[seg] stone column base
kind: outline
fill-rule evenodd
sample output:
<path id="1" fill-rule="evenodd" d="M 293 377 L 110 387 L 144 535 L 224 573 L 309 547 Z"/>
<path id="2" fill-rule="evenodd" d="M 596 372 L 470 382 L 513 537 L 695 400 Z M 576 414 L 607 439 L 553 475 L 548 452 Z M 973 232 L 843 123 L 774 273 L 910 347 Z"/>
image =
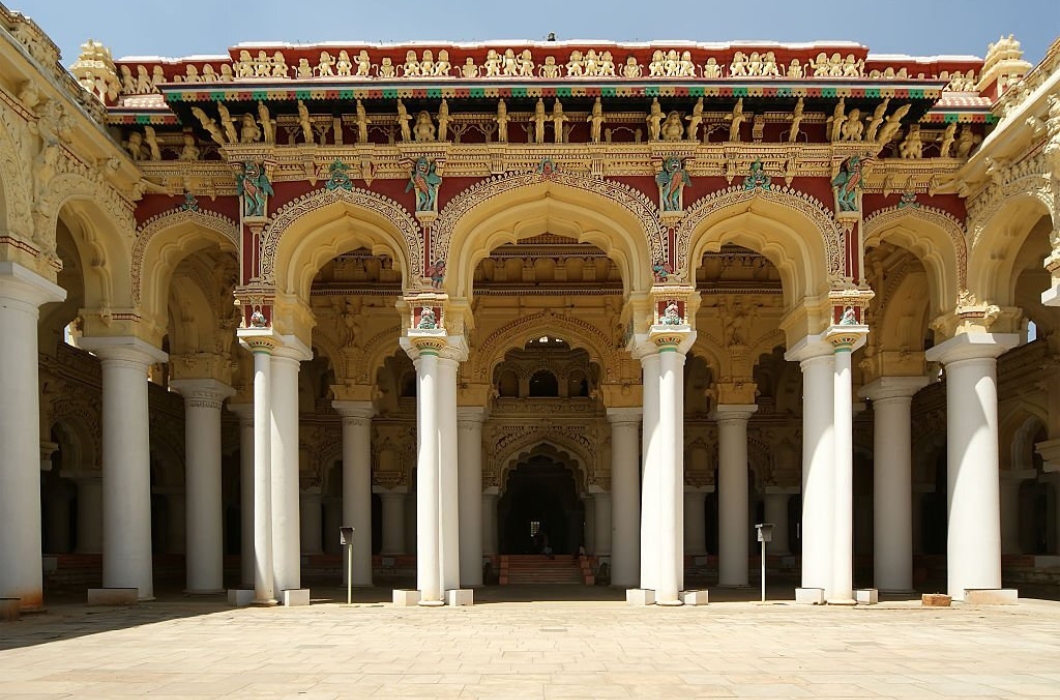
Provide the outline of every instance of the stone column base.
<path id="1" fill-rule="evenodd" d="M 680 599 L 685 605 L 696 606 L 705 606 L 708 604 L 709 596 L 707 590 L 693 590 L 689 591 L 684 591 L 680 593 Z"/>
<path id="2" fill-rule="evenodd" d="M 474 602 L 473 589 L 454 589 L 446 591 L 446 604 L 452 607 L 473 606 Z"/>
<path id="3" fill-rule="evenodd" d="M 311 597 L 310 594 L 310 589 L 287 589 L 282 592 L 282 604 L 287 607 L 304 606 L 309 606 Z"/>
<path id="4" fill-rule="evenodd" d="M 242 607 L 249 606 L 254 602 L 255 592 L 253 589 L 228 589 L 227 594 L 228 604 L 235 607 Z"/>
<path id="5" fill-rule="evenodd" d="M 418 590 L 413 590 L 395 589 L 393 592 L 393 605 L 397 607 L 408 607 L 418 605 L 420 598 L 420 594 Z"/>
<path id="6" fill-rule="evenodd" d="M 655 604 L 655 591 L 650 589 L 628 589 L 626 592 L 626 599 L 628 604 L 636 606 L 647 606 Z"/>
<path id="7" fill-rule="evenodd" d="M 1014 605 L 1018 603 L 1018 591 L 1015 589 L 965 589 L 964 594 L 964 603 L 970 605 Z"/>
<path id="8" fill-rule="evenodd" d="M 802 605 L 823 605 L 825 602 L 824 593 L 824 589 L 818 588 L 795 588 L 795 603 Z"/>

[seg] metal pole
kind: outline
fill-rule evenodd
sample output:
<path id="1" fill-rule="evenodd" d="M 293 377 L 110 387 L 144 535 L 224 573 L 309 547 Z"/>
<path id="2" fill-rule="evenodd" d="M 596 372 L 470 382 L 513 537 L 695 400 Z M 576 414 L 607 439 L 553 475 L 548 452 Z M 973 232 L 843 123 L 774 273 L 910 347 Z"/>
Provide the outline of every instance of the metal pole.
<path id="1" fill-rule="evenodd" d="M 347 546 L 348 571 L 347 584 L 347 606 L 352 605 L 352 580 L 353 558 L 353 547 L 352 542 Z"/>
<path id="2" fill-rule="evenodd" d="M 761 548 L 761 602 L 766 602 L 766 545 L 765 541 L 761 541 Z"/>

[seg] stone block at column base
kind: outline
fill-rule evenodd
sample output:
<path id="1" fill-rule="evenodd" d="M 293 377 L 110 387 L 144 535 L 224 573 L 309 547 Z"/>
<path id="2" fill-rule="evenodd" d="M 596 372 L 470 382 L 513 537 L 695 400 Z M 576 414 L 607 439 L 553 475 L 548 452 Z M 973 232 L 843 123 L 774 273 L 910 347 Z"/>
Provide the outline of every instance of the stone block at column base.
<path id="1" fill-rule="evenodd" d="M 101 606 L 106 605 L 110 606 L 137 605 L 139 601 L 139 588 L 90 588 L 87 592 L 87 604 L 90 606 Z"/>
<path id="2" fill-rule="evenodd" d="M 868 605 L 876 605 L 879 601 L 879 593 L 877 589 L 871 588 L 866 589 L 859 589 L 855 591 L 855 599 L 857 604 Z"/>
<path id="3" fill-rule="evenodd" d="M 235 607 L 243 607 L 251 605 L 254 601 L 256 592 L 252 589 L 228 589 L 227 594 L 228 604 Z"/>
<path id="4" fill-rule="evenodd" d="M 21 598 L 0 598 L 0 621 L 17 621 L 20 615 Z"/>
<path id="5" fill-rule="evenodd" d="M 287 607 L 305 606 L 309 606 L 311 600 L 310 589 L 287 589 L 282 592 L 282 604 Z"/>
<path id="6" fill-rule="evenodd" d="M 965 589 L 964 603 L 968 605 L 1014 605 L 1018 603 L 1018 591 L 1015 589 Z"/>
<path id="7" fill-rule="evenodd" d="M 473 606 L 474 602 L 473 589 L 454 589 L 446 591 L 446 604 L 452 607 Z"/>
<path id="8" fill-rule="evenodd" d="M 824 589 L 818 588 L 795 588 L 795 603 L 801 605 L 823 605 L 825 602 Z"/>
<path id="9" fill-rule="evenodd" d="M 707 606 L 709 597 L 707 590 L 691 590 L 689 591 L 684 591 L 680 593 L 680 599 L 685 605 L 696 606 Z"/>
<path id="10" fill-rule="evenodd" d="M 399 607 L 408 607 L 418 605 L 420 598 L 420 592 L 417 590 L 395 589 L 393 592 L 393 605 Z"/>
<path id="11" fill-rule="evenodd" d="M 651 589 L 641 589 L 628 589 L 626 592 L 626 599 L 628 604 L 636 606 L 649 606 L 655 604 L 655 591 Z"/>
<path id="12" fill-rule="evenodd" d="M 951 607 L 952 598 L 948 595 L 935 593 L 937 594 L 922 594 L 922 607 Z"/>

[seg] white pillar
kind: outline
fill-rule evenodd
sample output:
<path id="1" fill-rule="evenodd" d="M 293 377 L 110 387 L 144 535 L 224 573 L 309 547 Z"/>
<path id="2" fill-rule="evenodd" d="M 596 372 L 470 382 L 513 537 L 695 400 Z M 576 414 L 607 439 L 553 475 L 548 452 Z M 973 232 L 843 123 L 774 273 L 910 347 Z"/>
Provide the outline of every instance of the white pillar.
<path id="1" fill-rule="evenodd" d="M 272 354 L 277 342 L 270 331 L 259 331 L 254 330 L 240 332 L 240 342 L 254 354 L 254 383 L 253 423 L 254 437 L 253 453 L 254 467 L 253 548 L 255 605 L 268 606 L 276 604 L 273 562 L 272 521 L 272 411 L 271 402 Z"/>
<path id="2" fill-rule="evenodd" d="M 611 427 L 611 477 L 612 513 L 617 512 L 620 516 L 611 518 L 611 585 L 623 588 L 636 587 L 640 573 L 640 559 L 641 517 L 639 460 L 640 455 L 638 430 L 642 408 L 613 408 L 606 411 Z"/>
<path id="3" fill-rule="evenodd" d="M 444 605 L 440 553 L 441 536 L 440 529 L 440 484 L 441 476 L 438 404 L 438 378 L 439 372 L 437 351 L 432 348 L 422 348 L 415 362 L 418 377 L 417 404 L 417 584 L 420 594 L 420 605 Z"/>
<path id="4" fill-rule="evenodd" d="M 706 490 L 686 486 L 684 494 L 684 551 L 686 555 L 702 556 L 707 554 L 706 545 L 705 501 Z"/>
<path id="5" fill-rule="evenodd" d="M 298 376 L 301 361 L 312 354 L 297 346 L 297 341 L 285 338 L 285 344 L 274 349 L 272 357 L 271 417 L 272 433 L 272 523 L 274 584 L 277 591 L 300 589 L 300 527 L 299 502 L 300 485 L 299 464 L 299 409 Z"/>
<path id="6" fill-rule="evenodd" d="M 438 404 L 437 413 L 439 421 L 438 431 L 440 470 L 440 501 L 439 512 L 441 540 L 440 547 L 440 560 L 443 592 L 460 588 L 460 521 L 459 516 L 460 498 L 457 413 L 457 377 L 458 361 L 443 355 L 438 362 Z"/>
<path id="7" fill-rule="evenodd" d="M 913 590 L 912 573 L 913 532 L 912 489 L 911 404 L 913 395 L 929 382 L 926 377 L 909 376 L 905 377 L 882 377 L 863 387 L 859 395 L 872 401 L 874 419 L 873 522 L 874 586 L 881 591 L 906 592 Z"/>
<path id="8" fill-rule="evenodd" d="M 1001 471 L 1000 480 L 1000 515 L 1001 537 L 1001 554 L 1022 554 L 1022 549 L 1020 541 L 1020 493 L 1021 487 L 1025 480 L 1033 480 L 1036 476 L 1035 470 Z"/>
<path id="9" fill-rule="evenodd" d="M 379 490 L 382 510 L 382 539 L 381 554 L 385 556 L 400 556 L 406 554 L 405 535 L 405 523 L 406 519 L 405 506 L 407 498 L 406 490 L 402 488 L 393 490 Z"/>
<path id="10" fill-rule="evenodd" d="M 773 524 L 772 540 L 767 545 L 767 554 L 781 556 L 790 554 L 788 518 L 788 505 L 792 495 L 786 490 L 780 490 L 776 487 L 766 487 L 764 522 Z"/>
<path id="11" fill-rule="evenodd" d="M 488 556 L 497 554 L 498 543 L 497 520 L 497 506 L 499 497 L 495 487 L 491 487 L 483 493 L 481 499 L 482 529 L 482 554 Z"/>
<path id="12" fill-rule="evenodd" d="M 82 476 L 77 479 L 77 516 L 76 553 L 102 553 L 102 480 L 97 477 Z"/>
<path id="13" fill-rule="evenodd" d="M 300 506 L 299 510 L 300 518 L 300 555 L 322 554 L 323 550 L 323 518 L 322 495 L 318 486 L 307 491 L 303 491 L 300 495 Z"/>
<path id="14" fill-rule="evenodd" d="M 0 596 L 21 598 L 20 607 L 25 610 L 39 609 L 43 603 L 40 470 L 41 466 L 40 441 L 41 432 L 39 402 L 37 327 L 40 307 L 43 303 L 62 301 L 67 296 L 64 290 L 25 268 L 12 262 L 0 262 L 0 407 Z"/>
<path id="15" fill-rule="evenodd" d="M 659 355 L 653 352 L 641 358 L 643 377 L 643 408 L 641 478 L 640 583 L 641 588 L 654 591 L 657 587 L 658 555 L 658 526 L 657 522 L 659 490 L 659 473 L 662 463 L 658 457 L 656 436 L 659 420 Z"/>
<path id="16" fill-rule="evenodd" d="M 834 438 L 833 423 L 834 401 L 834 359 L 832 346 L 816 336 L 806 336 L 784 355 L 788 361 L 799 361 L 803 375 L 803 433 L 801 551 L 802 564 L 801 587 L 823 589 L 827 595 L 831 588 L 832 546 L 832 517 L 834 506 Z"/>
<path id="17" fill-rule="evenodd" d="M 482 549 L 483 545 L 482 493 L 482 429 L 486 414 L 484 408 L 459 408 L 458 413 L 458 438 L 459 518 L 460 588 L 479 587 L 483 585 Z"/>
<path id="18" fill-rule="evenodd" d="M 254 580 L 254 404 L 235 404 L 229 403 L 228 409 L 239 417 L 240 441 L 240 504 L 241 526 L 241 586 L 245 588 L 253 588 Z"/>
<path id="19" fill-rule="evenodd" d="M 373 581 L 372 560 L 372 517 L 371 432 L 372 420 L 375 410 L 371 402 L 336 401 L 332 404 L 342 417 L 343 445 L 343 498 L 342 503 L 343 525 L 353 527 L 353 586 L 370 587 Z M 347 583 L 349 573 L 348 548 L 343 548 L 343 584 Z M 327 537 L 339 537 L 338 533 L 328 532 Z"/>
<path id="20" fill-rule="evenodd" d="M 659 485 L 657 522 L 659 559 L 655 600 L 657 605 L 681 605 L 680 593 L 683 587 L 683 526 L 684 480 L 683 460 L 684 452 L 683 427 L 683 368 L 685 357 L 675 344 L 665 343 L 660 346 L 659 413 L 656 440 L 659 444 L 657 454 L 662 466 L 659 475 Z"/>
<path id="21" fill-rule="evenodd" d="M 1016 334 L 967 333 L 955 337 L 928 350 L 927 360 L 944 362 L 947 405 L 947 484 L 948 488 L 947 591 L 955 600 L 964 600 L 965 589 L 997 589 L 1001 587 L 998 427 L 996 357 L 1019 342 Z"/>
<path id="22" fill-rule="evenodd" d="M 612 523 L 612 494 L 608 492 L 591 493 L 594 513 L 594 534 L 595 554 L 600 557 L 610 557 L 612 552 L 612 534 L 613 530 Z"/>
<path id="23" fill-rule="evenodd" d="M 128 337 L 82 338 L 81 347 L 100 357 L 102 369 L 103 477 L 103 587 L 138 588 L 141 600 L 153 600 L 151 528 L 150 456 L 147 373 L 152 364 L 166 361 L 167 355 L 138 338 Z"/>
<path id="24" fill-rule="evenodd" d="M 852 366 L 851 349 L 837 349 L 835 356 L 834 428 L 835 432 L 835 477 L 834 484 L 835 504 L 833 514 L 833 583 L 829 601 L 846 603 L 853 600 L 853 563 L 852 559 L 853 541 L 853 510 L 852 506 L 853 470 L 852 422 L 853 416 L 851 377 Z"/>
<path id="25" fill-rule="evenodd" d="M 172 381 L 170 386 L 184 397 L 185 411 L 185 463 L 186 591 L 190 593 L 215 593 L 224 590 L 223 555 L 223 515 L 221 461 L 221 409 L 225 399 L 234 393 L 230 387 L 214 379 L 186 379 Z"/>
<path id="26" fill-rule="evenodd" d="M 719 452 L 718 500 L 719 504 L 719 587 L 748 587 L 749 498 L 748 485 L 747 422 L 757 409 L 755 404 L 716 405 L 714 413 L 718 428 Z"/>

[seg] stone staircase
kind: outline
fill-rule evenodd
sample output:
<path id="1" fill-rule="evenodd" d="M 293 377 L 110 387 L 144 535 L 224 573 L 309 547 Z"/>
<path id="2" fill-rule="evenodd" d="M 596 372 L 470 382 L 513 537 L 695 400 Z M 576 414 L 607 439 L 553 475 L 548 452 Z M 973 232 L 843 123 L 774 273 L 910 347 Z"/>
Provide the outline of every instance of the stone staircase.
<path id="1" fill-rule="evenodd" d="M 575 559 L 568 555 L 557 555 L 553 560 L 543 555 L 501 555 L 499 565 L 500 585 L 554 585 L 558 584 L 577 585 L 593 585 L 595 581 L 591 560 L 587 557 Z"/>

